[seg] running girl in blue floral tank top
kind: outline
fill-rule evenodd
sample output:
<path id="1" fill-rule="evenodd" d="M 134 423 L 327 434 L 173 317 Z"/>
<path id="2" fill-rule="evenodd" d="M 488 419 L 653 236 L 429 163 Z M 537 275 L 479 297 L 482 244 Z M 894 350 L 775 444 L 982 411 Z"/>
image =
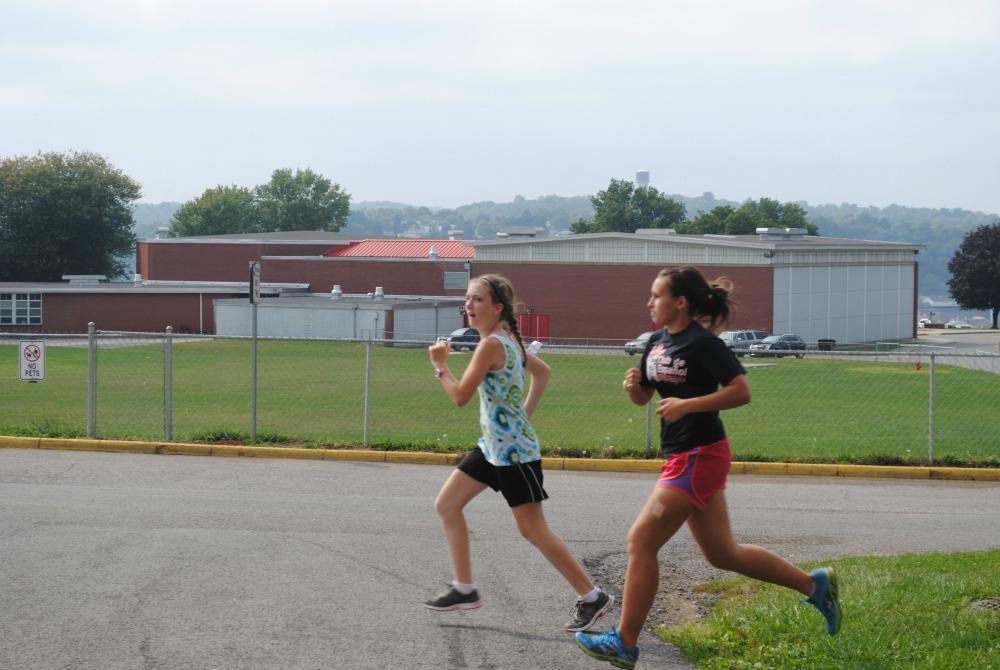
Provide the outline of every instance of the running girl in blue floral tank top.
<path id="1" fill-rule="evenodd" d="M 489 336 L 497 339 L 503 347 L 505 363 L 499 370 L 488 370 L 478 389 L 480 401 L 480 422 L 483 435 L 477 442 L 487 461 L 495 466 L 506 466 L 539 461 L 541 457 L 537 435 L 530 424 L 522 403 L 524 382 L 524 365 L 516 345 L 508 335 L 495 332 Z"/>
<path id="2" fill-rule="evenodd" d="M 439 492 L 435 505 L 443 526 L 455 578 L 449 590 L 423 605 L 436 612 L 479 608 L 482 602 L 473 580 L 470 553 L 469 533 L 464 514 L 465 505 L 489 487 L 502 494 L 510 507 L 520 533 L 541 552 L 578 594 L 572 620 L 564 624 L 566 631 L 588 631 L 611 606 L 614 599 L 595 586 L 559 536 L 549 529 L 542 510 L 542 501 L 549 497 L 544 488 L 539 441 L 529 421 L 543 393 L 550 374 L 549 366 L 524 347 L 513 311 L 514 293 L 509 281 L 498 275 L 484 275 L 469 281 L 464 310 L 470 326 L 478 330 L 481 338 L 464 373 L 457 379 L 446 364 L 452 347 L 445 340 L 428 347 L 436 377 L 452 401 L 460 407 L 466 405 L 478 390 L 480 401 L 480 424 L 483 432 L 477 447 L 463 458 Z M 530 385 L 525 386 L 525 370 L 531 377 Z"/>

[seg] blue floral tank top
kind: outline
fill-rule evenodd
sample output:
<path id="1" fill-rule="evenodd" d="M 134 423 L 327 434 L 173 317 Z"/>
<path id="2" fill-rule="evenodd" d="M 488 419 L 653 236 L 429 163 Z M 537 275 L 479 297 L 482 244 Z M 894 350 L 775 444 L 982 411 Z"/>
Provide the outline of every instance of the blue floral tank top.
<path id="1" fill-rule="evenodd" d="M 519 347 L 511 338 L 499 333 L 494 333 L 489 336 L 495 338 L 503 345 L 505 353 L 505 366 L 498 370 L 488 370 L 478 389 L 480 401 L 480 421 L 482 432 L 478 445 L 489 462 L 496 466 L 506 466 L 535 461 L 541 458 L 538 438 L 528 419 L 523 407 L 524 385 L 524 365 Z"/>

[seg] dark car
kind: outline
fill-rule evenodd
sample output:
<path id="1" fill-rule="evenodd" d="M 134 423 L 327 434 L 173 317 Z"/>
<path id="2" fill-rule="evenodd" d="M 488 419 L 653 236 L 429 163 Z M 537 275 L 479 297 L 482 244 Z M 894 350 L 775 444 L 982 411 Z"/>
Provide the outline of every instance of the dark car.
<path id="1" fill-rule="evenodd" d="M 455 330 L 448 336 L 451 344 L 452 350 L 457 351 L 464 350 L 474 350 L 480 341 L 480 334 L 476 329 L 469 327 L 464 327 Z"/>
<path id="2" fill-rule="evenodd" d="M 748 352 L 751 345 L 764 340 L 769 335 L 766 331 L 760 330 L 732 330 L 722 332 L 719 336 L 727 346 L 735 352 L 738 357 L 741 357 Z"/>
<path id="3" fill-rule="evenodd" d="M 782 335 L 773 335 L 765 338 L 759 343 L 751 344 L 747 353 L 751 356 L 768 356 L 772 357 L 795 356 L 799 358 L 804 357 L 807 346 L 804 340 L 795 334 L 784 334 Z"/>
<path id="4" fill-rule="evenodd" d="M 649 339 L 657 331 L 649 331 L 641 334 L 636 338 L 627 342 L 624 346 L 624 351 L 630 355 L 642 354 L 644 351 Z"/>

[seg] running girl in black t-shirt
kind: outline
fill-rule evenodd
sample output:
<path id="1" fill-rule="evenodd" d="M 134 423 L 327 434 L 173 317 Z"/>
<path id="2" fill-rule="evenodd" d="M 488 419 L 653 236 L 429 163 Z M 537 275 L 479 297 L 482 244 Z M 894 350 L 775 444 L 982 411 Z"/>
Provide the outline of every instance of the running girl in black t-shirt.
<path id="1" fill-rule="evenodd" d="M 733 353 L 713 332 L 729 320 L 731 284 L 723 278 L 709 284 L 697 269 L 684 267 L 661 271 L 653 282 L 647 306 L 653 323 L 664 326 L 648 342 L 639 366 L 626 371 L 623 387 L 632 403 L 645 405 L 659 392 L 656 411 L 661 418 L 661 451 L 666 459 L 658 482 L 628 533 L 628 559 L 619 628 L 600 634 L 576 633 L 577 643 L 587 654 L 627 669 L 634 666 L 639 654 L 637 640 L 657 592 L 659 572 L 657 552 L 685 522 L 708 561 L 715 567 L 798 590 L 823 613 L 831 636 L 840 629 L 840 612 L 837 581 L 831 568 L 819 568 L 809 574 L 762 547 L 736 543 L 730 528 L 724 489 L 732 455 L 719 412 L 751 402 L 745 371 Z"/>

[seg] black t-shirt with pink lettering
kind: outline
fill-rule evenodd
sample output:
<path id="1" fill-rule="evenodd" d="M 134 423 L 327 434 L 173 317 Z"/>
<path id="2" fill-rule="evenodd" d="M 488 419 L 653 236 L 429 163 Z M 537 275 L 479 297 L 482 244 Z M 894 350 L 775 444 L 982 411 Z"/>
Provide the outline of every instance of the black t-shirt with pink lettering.
<path id="1" fill-rule="evenodd" d="M 642 374 L 642 385 L 656 390 L 661 397 L 691 398 L 707 395 L 728 384 L 739 375 L 746 372 L 734 354 L 724 342 L 695 320 L 681 332 L 671 334 L 664 329 L 657 332 L 650 338 L 638 367 Z M 660 447 L 664 457 L 718 441 L 725 437 L 725 430 L 718 411 L 688 414 L 675 424 L 661 419 Z"/>

